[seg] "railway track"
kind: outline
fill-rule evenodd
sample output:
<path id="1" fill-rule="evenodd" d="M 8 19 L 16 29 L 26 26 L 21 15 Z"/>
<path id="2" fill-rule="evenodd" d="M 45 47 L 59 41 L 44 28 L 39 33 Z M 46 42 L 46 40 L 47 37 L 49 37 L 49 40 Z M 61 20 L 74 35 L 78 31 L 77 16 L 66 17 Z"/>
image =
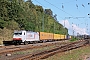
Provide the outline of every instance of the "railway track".
<path id="1" fill-rule="evenodd" d="M 0 55 L 5 53 L 9 53 L 19 51 L 28 50 L 29 49 L 40 48 L 48 46 L 52 46 L 56 44 L 66 44 L 66 42 L 55 42 L 57 43 L 53 42 L 51 43 L 45 43 L 35 44 L 25 45 L 13 46 L 14 45 L 10 46 L 4 46 L 0 48 Z"/>
<path id="2" fill-rule="evenodd" d="M 64 46 L 59 46 L 55 48 L 41 52 L 30 54 L 28 54 L 28 55 L 17 58 L 12 59 L 15 60 L 37 60 L 44 59 L 55 54 L 60 52 L 64 52 L 70 50 L 78 48 L 87 44 L 87 41 L 77 41 L 79 42 L 75 42 L 63 45 Z"/>

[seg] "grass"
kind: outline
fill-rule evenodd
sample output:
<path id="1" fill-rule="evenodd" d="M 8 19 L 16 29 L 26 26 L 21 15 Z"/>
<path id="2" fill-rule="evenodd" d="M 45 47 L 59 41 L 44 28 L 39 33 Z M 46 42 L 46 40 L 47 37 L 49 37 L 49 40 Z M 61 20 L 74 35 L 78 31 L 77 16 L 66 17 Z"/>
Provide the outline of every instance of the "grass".
<path id="1" fill-rule="evenodd" d="M 45 60 L 85 60 L 83 59 L 87 56 L 90 56 L 90 46 L 85 46 L 87 47 L 83 47 L 69 51 L 63 53 L 59 53 L 48 58 Z"/>
<path id="2" fill-rule="evenodd" d="M 70 39 L 71 42 L 79 40 L 78 38 L 74 37 L 72 37 L 71 41 Z"/>
<path id="3" fill-rule="evenodd" d="M 48 46 L 46 47 L 40 48 L 27 50 L 25 51 L 21 51 L 13 53 L 15 55 L 27 54 L 35 52 L 33 53 L 37 52 L 36 53 L 40 51 L 43 51 L 48 50 L 56 47 L 54 46 Z"/>

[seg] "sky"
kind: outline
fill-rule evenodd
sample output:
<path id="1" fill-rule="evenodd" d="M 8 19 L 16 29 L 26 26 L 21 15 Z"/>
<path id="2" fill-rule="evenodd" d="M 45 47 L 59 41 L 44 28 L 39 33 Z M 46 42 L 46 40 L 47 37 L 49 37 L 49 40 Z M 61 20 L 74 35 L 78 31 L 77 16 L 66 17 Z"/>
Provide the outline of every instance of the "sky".
<path id="1" fill-rule="evenodd" d="M 53 15 L 55 15 L 56 13 L 57 17 L 56 15 L 58 22 L 59 20 L 59 24 L 60 23 L 67 28 L 68 28 L 68 33 L 71 35 L 75 35 L 79 34 L 82 35 L 87 34 L 85 35 L 90 35 L 90 23 L 89 25 L 90 21 L 90 15 L 87 14 L 90 14 L 90 0 L 31 0 L 33 4 L 42 6 L 44 9 L 51 9 L 53 11 Z"/>

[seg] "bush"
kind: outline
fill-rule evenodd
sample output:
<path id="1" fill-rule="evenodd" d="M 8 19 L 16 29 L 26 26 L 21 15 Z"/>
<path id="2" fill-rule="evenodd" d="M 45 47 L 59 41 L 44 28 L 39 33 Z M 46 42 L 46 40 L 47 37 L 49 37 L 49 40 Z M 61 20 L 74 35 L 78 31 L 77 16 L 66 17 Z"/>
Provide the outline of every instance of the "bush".
<path id="1" fill-rule="evenodd" d="M 75 37 L 71 37 L 73 38 L 69 41 L 77 41 L 79 39 Z"/>

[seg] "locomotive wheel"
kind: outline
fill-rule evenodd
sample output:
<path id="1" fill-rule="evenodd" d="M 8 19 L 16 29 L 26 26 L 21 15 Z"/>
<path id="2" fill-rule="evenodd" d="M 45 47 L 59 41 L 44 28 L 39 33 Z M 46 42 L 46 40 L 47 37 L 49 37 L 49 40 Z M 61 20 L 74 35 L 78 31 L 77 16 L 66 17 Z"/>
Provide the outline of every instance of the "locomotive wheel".
<path id="1" fill-rule="evenodd" d="M 26 41 L 25 40 L 24 45 L 27 45 L 29 43 Z"/>

